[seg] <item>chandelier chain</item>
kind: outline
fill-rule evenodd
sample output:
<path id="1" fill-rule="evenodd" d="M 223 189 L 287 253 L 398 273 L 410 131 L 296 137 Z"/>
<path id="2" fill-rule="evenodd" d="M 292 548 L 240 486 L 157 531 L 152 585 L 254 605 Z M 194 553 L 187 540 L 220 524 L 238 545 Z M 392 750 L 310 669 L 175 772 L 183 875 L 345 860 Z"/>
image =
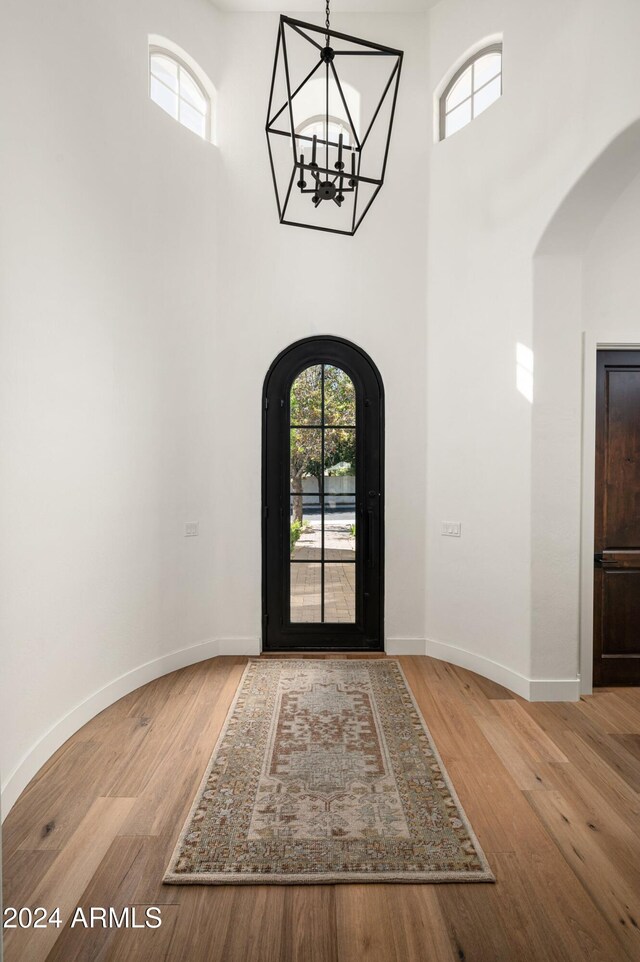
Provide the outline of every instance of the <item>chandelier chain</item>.
<path id="1" fill-rule="evenodd" d="M 326 37 L 327 42 L 327 46 L 329 45 L 330 37 L 329 30 L 330 32 L 330 0 L 326 0 L 326 17 L 325 24 L 327 32 Z"/>

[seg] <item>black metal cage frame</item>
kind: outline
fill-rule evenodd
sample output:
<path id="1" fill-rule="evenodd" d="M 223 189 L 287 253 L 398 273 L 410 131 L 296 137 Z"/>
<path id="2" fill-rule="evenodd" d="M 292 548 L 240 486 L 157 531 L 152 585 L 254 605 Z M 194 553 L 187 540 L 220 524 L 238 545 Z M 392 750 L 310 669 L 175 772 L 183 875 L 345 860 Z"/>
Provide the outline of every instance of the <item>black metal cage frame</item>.
<path id="1" fill-rule="evenodd" d="M 266 126 L 267 143 L 280 223 L 288 225 L 353 236 L 359 227 L 383 185 L 386 172 L 403 56 L 403 51 L 281 15 L 276 46 Z M 364 135 L 359 139 L 335 65 L 335 57 L 372 56 L 395 58 L 389 78 Z M 324 64 L 327 94 L 325 103 L 326 139 L 306 136 L 295 132 L 292 101 L 306 84 L 317 76 Z M 353 195 L 353 213 L 349 230 L 288 219 L 287 213 L 294 183 L 302 194 L 310 194 L 315 210 L 324 202 L 331 202 L 340 207 L 348 194 Z M 392 100 L 380 177 L 367 177 L 362 172 L 362 159 L 365 146 L 387 96 Z M 302 82 L 292 91 L 285 31 L 288 26 L 318 51 L 318 60 Z M 329 139 L 329 83 L 331 77 L 335 83 L 354 138 L 355 144 L 344 144 L 342 134 L 337 143 Z M 292 169 L 284 199 L 280 194 L 273 151 L 270 139 L 272 135 L 290 137 L 292 150 Z M 284 104 L 273 102 L 280 54 L 283 58 L 287 97 Z M 373 193 L 360 213 L 358 206 L 359 185 L 364 183 L 374 185 Z M 362 48 L 357 50 L 333 50 L 330 44 L 331 38 Z M 312 144 L 311 161 L 305 161 L 303 152 L 297 153 L 298 141 Z M 275 125 L 286 110 L 289 115 L 290 131 L 280 129 Z M 329 165 L 329 147 L 338 150 L 338 159 L 332 169 Z M 318 164 L 318 148 L 325 147 L 325 165 Z M 324 46 L 306 33 L 320 34 L 325 40 Z M 350 157 L 349 170 L 343 160 L 343 156 Z"/>

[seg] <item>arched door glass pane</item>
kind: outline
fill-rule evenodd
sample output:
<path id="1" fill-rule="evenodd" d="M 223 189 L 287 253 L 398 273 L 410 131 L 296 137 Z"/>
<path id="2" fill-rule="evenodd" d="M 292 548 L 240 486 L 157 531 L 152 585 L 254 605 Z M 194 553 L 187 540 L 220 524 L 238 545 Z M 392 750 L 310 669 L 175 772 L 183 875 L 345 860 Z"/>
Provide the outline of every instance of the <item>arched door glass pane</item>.
<path id="1" fill-rule="evenodd" d="M 306 368 L 294 379 L 290 392 L 289 424 L 290 444 L 290 622 L 295 623 L 354 623 L 356 619 L 355 601 L 356 595 L 356 395 L 353 382 L 347 373 L 335 365 L 317 364 Z"/>

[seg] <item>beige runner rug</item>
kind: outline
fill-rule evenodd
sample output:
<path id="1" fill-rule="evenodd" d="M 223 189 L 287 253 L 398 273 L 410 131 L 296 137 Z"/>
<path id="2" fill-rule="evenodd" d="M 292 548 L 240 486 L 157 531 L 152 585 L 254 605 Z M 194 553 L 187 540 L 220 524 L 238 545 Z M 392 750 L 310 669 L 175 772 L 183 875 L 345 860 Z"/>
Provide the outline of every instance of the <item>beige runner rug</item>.
<path id="1" fill-rule="evenodd" d="M 493 881 L 493 875 L 459 801 L 397 661 L 390 659 L 350 659 L 250 660 L 163 881 L 186 884 Z"/>

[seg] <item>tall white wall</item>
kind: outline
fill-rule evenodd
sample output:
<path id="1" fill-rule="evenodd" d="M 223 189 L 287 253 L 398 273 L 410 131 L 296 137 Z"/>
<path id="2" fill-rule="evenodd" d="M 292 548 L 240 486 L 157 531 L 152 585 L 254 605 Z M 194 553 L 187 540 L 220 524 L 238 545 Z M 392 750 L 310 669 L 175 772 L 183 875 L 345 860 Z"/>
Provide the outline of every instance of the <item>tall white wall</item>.
<path id="1" fill-rule="evenodd" d="M 268 89 L 278 25 L 277 14 L 228 16 L 224 72 L 220 92 L 220 118 L 225 232 L 221 255 L 221 313 L 216 338 L 219 362 L 216 379 L 218 447 L 227 469 L 218 473 L 215 499 L 217 548 L 215 582 L 221 595 L 217 611 L 220 633 L 228 650 L 239 650 L 243 638 L 260 639 L 260 550 L 261 397 L 264 378 L 272 361 L 289 343 L 314 334 L 333 334 L 349 339 L 368 352 L 381 371 L 386 395 L 386 634 L 388 650 L 424 650 L 425 379 L 425 256 L 427 225 L 428 128 L 418 121 L 430 113 L 426 66 L 426 16 L 335 16 L 335 28 L 406 50 L 386 183 L 354 238 L 279 225 L 264 136 Z"/>
<path id="2" fill-rule="evenodd" d="M 640 169 L 640 121 L 634 120 L 605 145 L 570 190 L 542 236 L 534 261 L 534 350 L 545 362 L 537 386 L 538 396 L 534 410 L 532 444 L 532 596 L 534 600 L 532 620 L 532 658 L 537 665 L 564 657 L 566 665 L 578 662 L 583 692 L 591 691 L 593 652 L 593 585 L 596 357 L 598 346 L 638 345 L 640 338 L 632 319 L 635 287 L 630 272 L 617 292 L 607 280 L 607 265 L 612 265 L 607 247 L 598 239 L 612 219 L 620 236 L 610 241 L 614 253 L 629 241 L 630 223 L 625 228 L 614 220 Z M 637 104 L 629 117 L 637 117 Z M 622 265 L 619 278 L 626 278 Z"/>
<path id="3" fill-rule="evenodd" d="M 581 320 L 579 308 L 550 324 L 550 303 L 574 307 L 575 299 L 564 284 L 570 276 L 580 299 L 579 265 L 549 265 L 556 277 L 539 290 L 534 281 L 534 259 L 541 236 L 570 188 L 609 142 L 640 114 L 638 63 L 632 44 L 640 26 L 640 7 L 626 0 L 611 3 L 493 0 L 451 0 L 436 6 L 430 14 L 430 86 L 434 90 L 453 62 L 485 36 L 504 34 L 504 95 L 498 103 L 452 139 L 432 146 L 429 218 L 428 291 L 428 411 L 427 626 L 428 650 L 486 673 L 533 697 L 574 697 L 577 693 L 581 471 Z M 516 391 L 516 344 L 534 349 L 534 406 Z M 459 542 L 439 537 L 439 520 L 461 520 L 463 534 Z"/>
<path id="4" fill-rule="evenodd" d="M 213 335 L 219 304 L 216 292 L 219 152 L 176 124 L 148 99 L 147 37 L 150 32 L 165 35 L 189 51 L 217 83 L 218 15 L 208 0 L 114 0 L 108 4 L 9 0 L 4 4 L 0 65 L 6 95 L 1 104 L 0 251 L 0 376 L 2 431 L 1 608 L 1 766 L 3 783 L 10 782 L 4 810 L 37 767 L 79 722 L 155 671 L 150 667 L 112 686 L 116 679 L 160 658 L 165 669 L 181 662 L 164 656 L 213 636 L 216 588 L 211 575 L 213 542 L 210 490 L 218 453 L 210 446 Z M 184 521 L 201 520 L 203 538 L 184 540 Z"/>
<path id="5" fill-rule="evenodd" d="M 2 482 L 2 767 L 5 812 L 33 772 L 79 724 L 137 683 L 195 659 L 222 652 L 258 652 L 260 637 L 260 464 L 261 386 L 270 362 L 285 345 L 312 332 L 337 333 L 362 345 L 379 364 L 388 394 L 388 482 L 387 632 L 397 645 L 422 650 L 424 617 L 425 329 L 424 249 L 426 241 L 427 131 L 415 131 L 415 111 L 427 114 L 426 17 L 345 17 L 340 26 L 408 49 L 387 185 L 355 240 L 278 226 L 263 128 L 277 25 L 276 15 L 221 16 L 206 0 L 81 5 L 54 0 L 29 4 L 9 2 L 0 60 L 9 97 L 3 101 L 3 127 L 13 134 L 3 145 L 1 264 L 3 435 Z M 191 53 L 219 90 L 218 149 L 197 139 L 148 101 L 147 34 L 164 35 Z M 200 538 L 184 540 L 184 521 L 200 521 Z M 399 151 L 397 141 L 412 142 L 412 151 Z"/>

